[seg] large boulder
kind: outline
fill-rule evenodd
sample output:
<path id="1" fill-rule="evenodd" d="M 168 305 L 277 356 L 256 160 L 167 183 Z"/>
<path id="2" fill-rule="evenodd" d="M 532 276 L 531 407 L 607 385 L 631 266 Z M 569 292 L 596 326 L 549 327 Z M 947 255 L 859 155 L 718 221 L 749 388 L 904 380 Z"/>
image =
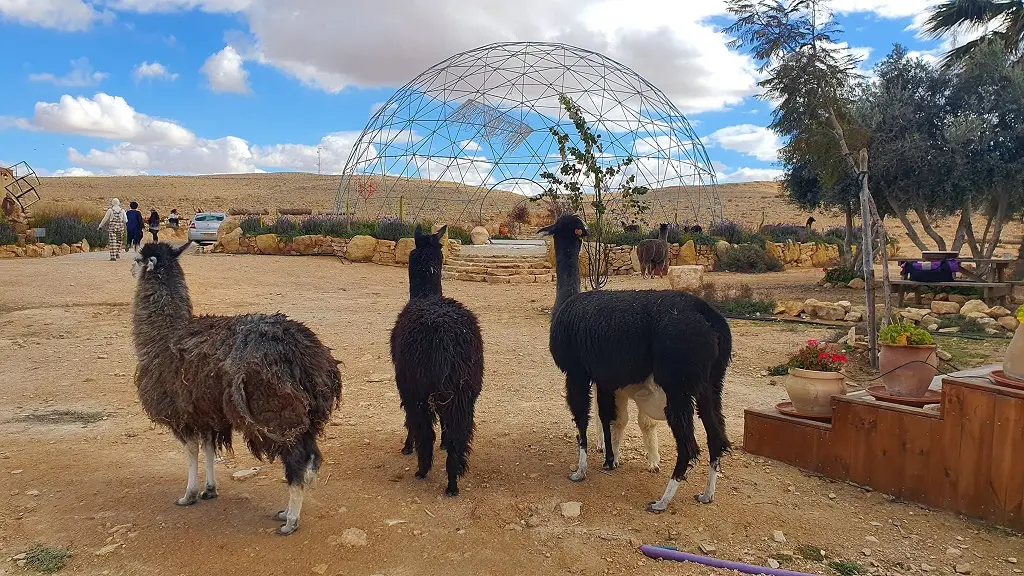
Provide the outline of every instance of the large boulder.
<path id="1" fill-rule="evenodd" d="M 859 290 L 864 290 L 866 286 L 864 279 L 860 278 L 854 278 L 848 283 L 848 287 L 852 289 Z"/>
<path id="2" fill-rule="evenodd" d="M 1012 312 L 1006 308 L 1002 306 L 996 306 L 987 310 L 986 314 L 991 317 L 997 319 L 1009 316 L 1012 316 Z"/>
<path id="3" fill-rule="evenodd" d="M 703 284 L 704 267 L 697 265 L 685 265 L 681 266 L 670 266 L 668 269 L 668 278 L 671 289 L 694 293 L 700 290 Z"/>
<path id="4" fill-rule="evenodd" d="M 377 240 L 371 236 L 363 235 L 357 235 L 350 240 L 347 246 L 345 256 L 349 261 L 356 262 L 369 262 L 373 257 L 376 250 Z"/>
<path id="5" fill-rule="evenodd" d="M 964 303 L 960 310 L 960 314 L 969 318 L 971 313 L 986 313 L 990 307 L 981 300 L 974 299 Z"/>
<path id="6" fill-rule="evenodd" d="M 961 306 L 955 302 L 934 300 L 932 300 L 930 307 L 932 312 L 939 315 L 959 314 Z"/>
<path id="7" fill-rule="evenodd" d="M 27 257 L 43 257 L 43 250 L 34 244 L 28 244 L 25 248 L 25 252 Z"/>
<path id="8" fill-rule="evenodd" d="M 225 219 L 221 224 L 218 229 L 218 239 L 236 230 L 240 229 L 240 221 L 233 219 Z"/>
<path id="9" fill-rule="evenodd" d="M 726 254 L 732 247 L 730 243 L 723 240 L 719 240 L 716 244 L 715 247 L 717 258 L 720 260 L 724 259 Z"/>
<path id="10" fill-rule="evenodd" d="M 395 262 L 401 264 L 407 264 L 409 260 L 409 256 L 411 252 L 415 247 L 415 238 L 402 238 L 397 241 L 395 249 Z"/>
<path id="11" fill-rule="evenodd" d="M 86 239 L 82 238 L 84 239 L 81 241 L 82 252 L 87 253 L 91 251 L 91 247 L 89 243 Z"/>
<path id="12" fill-rule="evenodd" d="M 689 240 L 680 247 L 679 253 L 677 259 L 677 265 L 683 266 L 696 265 L 697 263 L 697 255 L 695 245 L 693 240 Z"/>
<path id="13" fill-rule="evenodd" d="M 240 250 L 240 242 L 243 232 L 241 228 L 235 228 L 235 229 L 221 236 L 218 241 L 220 250 L 226 253 L 238 253 Z"/>
<path id="14" fill-rule="evenodd" d="M 1006 316 L 1004 317 L 1000 317 L 997 321 L 999 325 L 1006 329 L 1010 331 L 1015 331 L 1019 325 L 1019 321 L 1015 317 L 1011 316 Z"/>
<path id="15" fill-rule="evenodd" d="M 278 237 L 276 234 L 265 234 L 256 236 L 254 240 L 258 251 L 260 254 L 269 255 L 277 255 L 281 254 L 281 250 Z"/>
<path id="16" fill-rule="evenodd" d="M 766 254 L 779 260 L 782 261 L 784 260 L 784 254 L 779 244 L 770 241 L 765 243 L 765 250 Z"/>
<path id="17" fill-rule="evenodd" d="M 804 302 L 797 300 L 786 300 L 780 303 L 788 316 L 796 317 L 803 313 Z"/>
<path id="18" fill-rule="evenodd" d="M 296 236 L 291 242 L 291 250 L 297 254 L 302 255 L 314 255 L 318 253 L 319 236 L 311 235 Z"/>
<path id="19" fill-rule="evenodd" d="M 814 306 L 814 315 L 821 319 L 834 321 L 843 320 L 847 313 L 841 306 L 829 303 L 820 303 Z"/>
<path id="20" fill-rule="evenodd" d="M 487 244 L 489 240 L 490 236 L 489 232 L 485 227 L 481 226 L 477 226 L 472 229 L 471 234 L 472 243 L 475 245 L 480 245 Z"/>

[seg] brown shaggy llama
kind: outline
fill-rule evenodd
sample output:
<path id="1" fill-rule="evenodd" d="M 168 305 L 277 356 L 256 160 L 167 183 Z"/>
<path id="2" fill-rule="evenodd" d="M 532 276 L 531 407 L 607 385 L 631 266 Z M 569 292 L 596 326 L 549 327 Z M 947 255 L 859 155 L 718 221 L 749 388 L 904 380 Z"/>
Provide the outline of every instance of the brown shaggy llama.
<path id="1" fill-rule="evenodd" d="M 194 316 L 184 273 L 177 259 L 192 242 L 175 249 L 163 242 L 143 245 L 131 271 L 138 278 L 133 311 L 133 337 L 138 359 L 135 380 L 143 409 L 153 421 L 165 425 L 184 446 L 188 464 L 188 481 L 184 496 L 176 502 L 183 507 L 217 497 L 214 463 L 217 450 L 231 450 L 232 431 L 238 429 L 256 459 L 282 460 L 289 489 L 288 507 L 274 516 L 285 523 L 277 532 L 284 536 L 296 531 L 306 490 L 314 481 L 322 459 L 316 442 L 341 398 L 341 379 L 337 360 L 308 327 L 281 314 L 248 314 L 236 316 Z M 205 489 L 198 493 L 198 454 L 203 446 L 206 471 Z"/>
<path id="2" fill-rule="evenodd" d="M 637 257 L 640 265 L 642 277 L 652 277 L 656 274 L 663 276 L 667 273 L 667 267 L 669 256 L 669 250 L 667 241 L 669 224 L 664 223 L 659 226 L 659 235 L 657 239 L 650 238 L 642 240 L 637 246 Z"/>

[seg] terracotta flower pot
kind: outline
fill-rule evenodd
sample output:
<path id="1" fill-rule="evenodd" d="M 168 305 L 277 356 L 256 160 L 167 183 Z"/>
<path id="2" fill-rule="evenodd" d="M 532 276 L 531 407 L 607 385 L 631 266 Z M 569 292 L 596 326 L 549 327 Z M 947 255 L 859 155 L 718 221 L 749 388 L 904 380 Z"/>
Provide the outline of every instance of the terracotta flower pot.
<path id="1" fill-rule="evenodd" d="M 1024 324 L 1020 324 L 1017 328 L 1013 337 L 1005 352 L 1003 364 L 1003 371 L 1006 376 L 1020 380 L 1024 380 Z"/>
<path id="2" fill-rule="evenodd" d="M 509 228 L 510 227 L 506 224 L 501 224 L 499 227 L 499 235 L 504 236 L 508 236 L 510 231 Z"/>
<path id="3" fill-rule="evenodd" d="M 789 372 L 786 382 L 786 389 L 795 410 L 801 413 L 817 415 L 831 415 L 831 396 L 845 393 L 844 374 L 837 372 L 828 372 L 789 368 Z"/>
<path id="4" fill-rule="evenodd" d="M 882 344 L 879 359 L 879 370 L 883 374 L 882 381 L 889 395 L 904 397 L 923 397 L 926 393 L 932 380 L 937 373 L 937 357 L 935 345 L 904 345 Z"/>

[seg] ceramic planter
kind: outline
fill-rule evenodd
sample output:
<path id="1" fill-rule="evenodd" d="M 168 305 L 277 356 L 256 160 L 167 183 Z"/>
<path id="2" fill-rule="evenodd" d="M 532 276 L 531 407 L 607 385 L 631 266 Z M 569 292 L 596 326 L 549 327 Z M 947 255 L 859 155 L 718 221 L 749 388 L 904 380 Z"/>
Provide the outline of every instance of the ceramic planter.
<path id="1" fill-rule="evenodd" d="M 837 372 L 828 372 L 789 368 L 789 372 L 786 382 L 786 389 L 794 408 L 798 412 L 811 415 L 831 415 L 831 396 L 845 393 L 844 374 Z"/>
<path id="2" fill-rule="evenodd" d="M 937 357 L 935 345 L 906 345 L 880 344 L 879 369 L 883 375 L 882 380 L 888 394 L 900 397 L 923 397 L 926 393 L 932 380 L 937 373 Z"/>
<path id="3" fill-rule="evenodd" d="M 1020 324 L 1017 328 L 1013 337 L 1005 352 L 1003 364 L 1003 371 L 1006 376 L 1019 380 L 1024 380 L 1024 324 Z"/>

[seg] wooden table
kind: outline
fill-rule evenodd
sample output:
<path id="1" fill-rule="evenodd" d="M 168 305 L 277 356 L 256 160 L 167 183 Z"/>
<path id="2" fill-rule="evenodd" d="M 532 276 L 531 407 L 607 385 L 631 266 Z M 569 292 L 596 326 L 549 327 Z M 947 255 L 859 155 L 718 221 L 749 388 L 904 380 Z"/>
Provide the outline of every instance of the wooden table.
<path id="1" fill-rule="evenodd" d="M 958 264 L 968 263 L 973 264 L 977 267 L 984 266 L 989 266 L 988 275 L 984 277 L 973 272 L 959 268 L 960 273 L 974 281 L 1001 283 L 1005 281 L 1006 271 L 1010 265 L 1016 262 L 1016 260 L 1007 259 L 963 258 L 955 258 Z M 896 261 L 901 267 L 906 263 L 914 263 L 928 261 L 921 258 L 901 258 Z"/>

